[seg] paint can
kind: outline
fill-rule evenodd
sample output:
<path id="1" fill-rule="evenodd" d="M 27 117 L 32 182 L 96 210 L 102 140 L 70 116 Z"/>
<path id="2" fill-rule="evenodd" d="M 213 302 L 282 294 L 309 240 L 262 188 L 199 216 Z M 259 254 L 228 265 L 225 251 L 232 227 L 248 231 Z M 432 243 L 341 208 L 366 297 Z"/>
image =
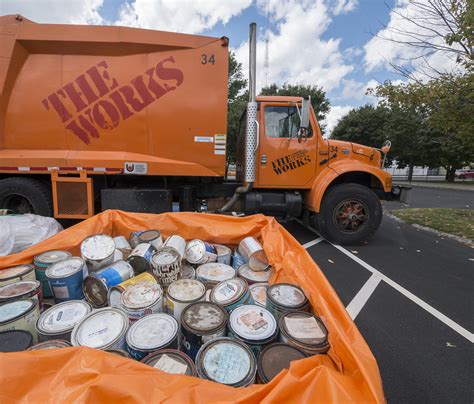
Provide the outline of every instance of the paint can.
<path id="1" fill-rule="evenodd" d="M 202 282 L 213 282 L 214 284 L 236 277 L 236 272 L 232 267 L 225 264 L 217 263 L 216 262 L 204 264 L 199 266 L 196 271 L 196 278 Z"/>
<path id="2" fill-rule="evenodd" d="M 114 254 L 113 261 L 111 262 L 115 262 L 121 260 L 125 259 L 124 258 L 124 255 L 121 250 L 117 249 L 115 249 Z"/>
<path id="3" fill-rule="evenodd" d="M 210 297 L 212 290 L 216 284 L 215 282 L 202 282 L 206 288 L 205 301 L 210 302 Z"/>
<path id="4" fill-rule="evenodd" d="M 163 243 L 162 237 L 160 231 L 156 229 L 152 230 L 147 230 L 140 233 L 137 237 L 138 244 L 146 243 L 150 244 L 157 250 L 158 250 L 162 247 Z"/>
<path id="5" fill-rule="evenodd" d="M 165 288 L 166 288 L 173 282 L 177 280 L 180 272 L 181 266 L 181 261 L 178 252 L 172 249 L 167 249 L 158 251 L 154 254 L 151 261 L 152 263 L 153 273 L 157 278 L 160 284 Z"/>
<path id="6" fill-rule="evenodd" d="M 255 303 L 256 304 L 263 307 L 266 307 L 267 291 L 269 284 L 267 283 L 256 283 L 249 286 L 249 289 Z"/>
<path id="7" fill-rule="evenodd" d="M 210 296 L 211 301 L 224 307 L 229 312 L 239 306 L 247 304 L 253 304 L 254 302 L 247 283 L 243 278 L 234 278 L 218 283 L 212 290 Z"/>
<path id="8" fill-rule="evenodd" d="M 78 323 L 87 315 L 92 311 L 92 307 L 87 302 L 80 300 L 70 300 L 53 306 L 42 313 L 38 319 L 36 327 L 39 342 L 58 339 L 70 341 L 72 331 L 75 325 Z"/>
<path id="9" fill-rule="evenodd" d="M 264 348 L 258 357 L 257 364 L 257 381 L 260 383 L 265 384 L 269 382 L 284 369 L 289 369 L 291 362 L 294 361 L 306 358 L 307 356 L 304 351 L 300 350 L 300 349 L 290 345 L 282 343 L 274 343 Z"/>
<path id="10" fill-rule="evenodd" d="M 179 255 L 180 256 L 180 260 L 183 260 L 184 256 L 185 256 L 186 242 L 184 238 L 178 235 L 171 235 L 171 236 L 167 238 L 163 245 L 162 250 L 169 249 L 175 250 Z"/>
<path id="11" fill-rule="evenodd" d="M 278 330 L 277 321 L 270 311 L 258 305 L 246 305 L 238 307 L 231 312 L 229 319 L 228 336 L 239 340 L 247 344 L 254 353 L 257 356 L 264 347 L 276 341 L 278 334 Z"/>
<path id="12" fill-rule="evenodd" d="M 46 270 L 46 276 L 53 292 L 55 303 L 71 300 L 80 300 L 84 298 L 82 286 L 83 281 L 87 274 L 87 268 L 83 259 L 78 257 L 72 257 L 54 264 Z"/>
<path id="13" fill-rule="evenodd" d="M 311 313 L 303 312 L 287 312 L 282 315 L 279 320 L 280 333 L 280 341 L 296 347 L 302 350 L 309 355 L 314 355 L 327 352 L 329 348 L 328 335 L 328 331 L 321 319 Z"/>
<path id="14" fill-rule="evenodd" d="M 27 350 L 31 346 L 33 342 L 33 338 L 30 332 L 22 330 L 9 330 L 0 332 L 0 353 L 19 352 Z"/>
<path id="15" fill-rule="evenodd" d="M 156 250 L 151 244 L 147 243 L 142 243 L 137 245 L 128 257 L 127 262 L 133 267 L 135 275 L 145 272 L 151 272 L 152 270 L 151 261 L 152 257 Z"/>
<path id="16" fill-rule="evenodd" d="M 31 347 L 26 351 L 44 350 L 55 349 L 68 348 L 72 346 L 69 341 L 57 339 L 59 340 L 51 340 L 39 343 Z"/>
<path id="17" fill-rule="evenodd" d="M 267 290 L 266 308 L 278 319 L 284 312 L 291 311 L 309 311 L 309 302 L 301 288 L 292 284 L 281 283 L 270 286 Z"/>
<path id="18" fill-rule="evenodd" d="M 74 328 L 71 335 L 71 342 L 73 346 L 86 346 L 103 350 L 112 348 L 125 349 L 125 336 L 129 327 L 128 316 L 121 310 L 107 307 L 94 310 L 83 318 Z"/>
<path id="19" fill-rule="evenodd" d="M 37 343 L 37 336 L 35 326 L 40 314 L 38 301 L 34 299 L 29 298 L 27 299 L 23 299 L 5 302 L 0 304 L 0 331 L 15 330 L 22 330 L 30 332 L 33 339 L 33 343 Z"/>
<path id="20" fill-rule="evenodd" d="M 189 356 L 179 350 L 173 349 L 160 349 L 160 350 L 149 354 L 141 360 L 141 362 L 164 372 L 171 374 L 178 374 L 195 377 L 197 376 L 195 365 Z"/>
<path id="21" fill-rule="evenodd" d="M 151 274 L 147 272 L 144 272 L 121 283 L 117 285 L 110 288 L 108 292 L 107 300 L 110 307 L 120 308 L 121 295 L 127 288 L 133 285 L 140 283 L 158 284 L 157 279 Z"/>
<path id="22" fill-rule="evenodd" d="M 112 264 L 116 247 L 113 238 L 104 234 L 96 234 L 88 237 L 83 240 L 80 247 L 81 255 L 87 265 L 89 272 L 95 272 L 104 267 Z"/>
<path id="23" fill-rule="evenodd" d="M 16 300 L 23 298 L 32 298 L 38 301 L 40 312 L 42 309 L 42 292 L 41 283 L 35 280 L 33 281 L 20 281 L 0 287 L 0 302 Z"/>
<path id="24" fill-rule="evenodd" d="M 247 237 L 239 243 L 238 249 L 239 253 L 248 263 L 251 269 L 255 271 L 265 271 L 270 268 L 270 264 L 261 244 L 253 237 Z"/>
<path id="25" fill-rule="evenodd" d="M 246 387 L 254 383 L 257 368 L 255 356 L 249 348 L 242 342 L 228 338 L 219 338 L 208 342 L 201 347 L 196 357 L 196 365 L 197 373 L 200 378 L 209 380 L 235 387 Z"/>
<path id="26" fill-rule="evenodd" d="M 126 336 L 127 350 L 131 357 L 137 360 L 141 360 L 150 353 L 162 349 L 167 348 L 178 349 L 178 331 L 179 325 L 175 318 L 165 313 L 157 313 L 148 315 L 135 322 L 129 329 Z"/>
<path id="27" fill-rule="evenodd" d="M 187 243 L 185 251 L 185 257 L 188 262 L 192 264 L 203 264 L 211 262 L 215 262 L 217 259 L 217 252 L 215 247 L 211 244 L 201 240 L 195 239 Z"/>
<path id="28" fill-rule="evenodd" d="M 237 272 L 239 277 L 243 278 L 247 281 L 249 285 L 257 283 L 267 283 L 272 275 L 274 270 L 270 269 L 265 271 L 255 271 L 250 268 L 248 264 L 244 264 L 239 267 Z"/>
<path id="29" fill-rule="evenodd" d="M 211 302 L 198 302 L 190 305 L 184 309 L 181 315 L 181 323 L 182 351 L 194 360 L 201 346 L 207 342 L 217 338 L 225 336 L 228 316 L 227 312 L 220 306 Z"/>
<path id="30" fill-rule="evenodd" d="M 181 269 L 179 274 L 179 278 L 182 279 L 195 279 L 196 277 L 196 272 L 194 268 L 190 265 L 185 263 L 182 261 L 181 265 Z"/>
<path id="31" fill-rule="evenodd" d="M 134 273 L 132 266 L 127 261 L 115 261 L 113 264 L 86 277 L 83 283 L 83 291 L 86 299 L 95 307 L 105 306 L 107 303 L 108 292 L 111 287 L 119 284 L 133 277 Z"/>
<path id="32" fill-rule="evenodd" d="M 115 245 L 116 248 L 122 250 L 131 250 L 132 248 L 129 243 L 127 239 L 123 236 L 118 236 L 113 238 Z"/>
<path id="33" fill-rule="evenodd" d="M 30 264 L 24 264 L 26 265 L 21 265 L 0 270 L 0 287 L 3 286 L 20 281 L 36 281 L 35 271 L 35 267 Z"/>
<path id="34" fill-rule="evenodd" d="M 121 349 L 107 349 L 103 351 L 122 357 L 125 358 L 132 359 L 130 355 L 125 351 Z"/>
<path id="35" fill-rule="evenodd" d="M 159 284 L 145 283 L 139 283 L 129 287 L 122 293 L 121 297 L 120 308 L 127 314 L 130 324 L 145 316 L 156 313 L 161 313 L 163 310 L 163 291 Z"/>
<path id="36" fill-rule="evenodd" d="M 235 250 L 233 255 L 232 258 L 232 267 L 237 271 L 240 266 L 247 263 L 247 262 L 238 252 L 238 250 Z"/>
<path id="37" fill-rule="evenodd" d="M 48 298 L 53 296 L 50 286 L 45 273 L 48 268 L 52 265 L 58 262 L 66 259 L 72 257 L 72 254 L 66 251 L 56 250 L 47 251 L 38 255 L 34 257 L 34 263 L 36 275 L 36 279 L 42 283 L 42 293 L 44 298 Z"/>
<path id="38" fill-rule="evenodd" d="M 230 248 L 224 245 L 218 244 L 214 244 L 217 254 L 217 262 L 225 264 L 230 266 L 231 264 L 232 252 Z"/>
<path id="39" fill-rule="evenodd" d="M 141 231 L 134 231 L 130 233 L 129 238 L 128 240 L 131 247 L 133 249 L 139 244 L 138 237 L 143 231 L 143 230 Z"/>
<path id="40" fill-rule="evenodd" d="M 179 322 L 181 321 L 181 314 L 184 308 L 185 308 L 192 303 L 204 300 L 205 299 L 206 289 L 204 285 L 199 280 L 185 279 L 181 279 L 170 284 L 167 291 L 167 312 L 171 315 Z"/>

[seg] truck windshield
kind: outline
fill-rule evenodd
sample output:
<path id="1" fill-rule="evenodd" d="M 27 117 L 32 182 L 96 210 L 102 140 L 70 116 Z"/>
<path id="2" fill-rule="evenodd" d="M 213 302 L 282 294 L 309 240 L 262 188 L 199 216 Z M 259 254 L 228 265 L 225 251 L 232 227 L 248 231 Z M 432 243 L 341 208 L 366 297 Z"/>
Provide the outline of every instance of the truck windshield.
<path id="1" fill-rule="evenodd" d="M 265 122 L 266 136 L 274 138 L 288 138 L 297 137 L 300 126 L 300 118 L 297 110 L 295 106 L 267 106 L 265 109 Z M 307 136 L 312 136 L 312 131 L 310 126 Z"/>

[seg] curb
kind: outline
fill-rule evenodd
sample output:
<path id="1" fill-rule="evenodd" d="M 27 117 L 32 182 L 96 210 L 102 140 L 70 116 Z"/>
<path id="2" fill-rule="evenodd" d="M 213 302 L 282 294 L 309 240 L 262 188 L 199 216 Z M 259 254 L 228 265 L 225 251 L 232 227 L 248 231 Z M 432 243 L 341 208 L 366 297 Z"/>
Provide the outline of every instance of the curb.
<path id="1" fill-rule="evenodd" d="M 474 186 L 449 186 L 451 185 L 444 186 L 433 184 L 426 184 L 403 182 L 394 182 L 394 185 L 409 186 L 413 187 L 428 188 L 435 189 L 454 190 L 472 192 L 474 192 Z"/>

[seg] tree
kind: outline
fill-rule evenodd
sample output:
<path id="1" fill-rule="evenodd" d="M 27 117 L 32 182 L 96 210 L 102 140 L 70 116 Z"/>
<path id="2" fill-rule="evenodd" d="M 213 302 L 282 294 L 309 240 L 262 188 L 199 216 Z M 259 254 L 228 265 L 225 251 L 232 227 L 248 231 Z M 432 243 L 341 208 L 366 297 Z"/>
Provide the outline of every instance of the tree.
<path id="1" fill-rule="evenodd" d="M 260 93 L 262 95 L 289 96 L 297 96 L 304 97 L 311 96 L 311 103 L 316 115 L 322 133 L 324 134 L 325 126 L 321 124 L 322 121 L 326 116 L 330 109 L 330 102 L 322 88 L 311 85 L 293 85 L 286 83 L 279 87 L 276 83 L 262 89 Z"/>

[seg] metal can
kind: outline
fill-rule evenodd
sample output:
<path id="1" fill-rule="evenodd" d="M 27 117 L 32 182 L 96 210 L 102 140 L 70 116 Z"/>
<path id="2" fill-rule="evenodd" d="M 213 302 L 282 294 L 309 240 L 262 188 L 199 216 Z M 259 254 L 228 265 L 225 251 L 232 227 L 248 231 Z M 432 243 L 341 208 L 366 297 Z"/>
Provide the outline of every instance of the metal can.
<path id="1" fill-rule="evenodd" d="M 121 295 L 121 304 L 120 308 L 126 313 L 131 323 L 149 314 L 160 313 L 163 311 L 163 291 L 159 284 L 145 283 L 138 283 L 127 288 Z"/>
<path id="2" fill-rule="evenodd" d="M 129 238 L 128 240 L 131 247 L 133 249 L 139 244 L 138 237 L 143 231 L 143 230 L 141 231 L 134 231 L 130 233 Z"/>
<path id="3" fill-rule="evenodd" d="M 282 315 L 279 320 L 279 326 L 281 331 L 280 338 L 281 342 L 287 343 L 300 349 L 309 355 L 313 355 L 327 352 L 329 348 L 328 335 L 328 331 L 321 319 L 311 313 L 303 312 L 287 312 Z"/>
<path id="4" fill-rule="evenodd" d="M 213 282 L 202 282 L 204 285 L 206 289 L 205 301 L 210 302 L 210 297 L 212 290 L 217 283 Z"/>
<path id="5" fill-rule="evenodd" d="M 194 268 L 190 265 L 183 262 L 181 264 L 181 269 L 179 274 L 179 278 L 182 279 L 195 279 L 196 277 L 196 272 Z"/>
<path id="6" fill-rule="evenodd" d="M 35 345 L 26 350 L 29 351 L 42 350 L 57 349 L 64 348 L 68 348 L 72 346 L 69 341 L 57 339 L 59 340 L 51 340 L 39 343 Z"/>
<path id="7" fill-rule="evenodd" d="M 246 304 L 253 304 L 254 302 L 247 283 L 243 278 L 233 278 L 219 283 L 212 289 L 210 296 L 211 301 L 224 307 L 229 312 L 230 312 L 237 307 Z"/>
<path id="8" fill-rule="evenodd" d="M 108 303 L 110 307 L 120 308 L 121 295 L 127 288 L 133 285 L 140 283 L 158 284 L 157 279 L 151 274 L 147 272 L 144 272 L 121 283 L 117 285 L 110 288 L 108 292 Z"/>
<path id="9" fill-rule="evenodd" d="M 133 268 L 136 275 L 145 272 L 151 272 L 152 270 L 151 261 L 152 257 L 156 250 L 151 244 L 147 243 L 142 243 L 137 245 L 129 256 L 127 260 Z"/>
<path id="10" fill-rule="evenodd" d="M 107 302 L 108 292 L 111 287 L 119 284 L 133 277 L 134 273 L 132 266 L 127 261 L 115 261 L 113 264 L 85 278 L 83 285 L 83 291 L 86 298 L 90 303 L 96 307 L 100 307 L 106 305 Z"/>
<path id="11" fill-rule="evenodd" d="M 81 255 L 87 265 L 89 272 L 95 272 L 108 265 L 112 264 L 116 247 L 113 238 L 104 234 L 96 234 L 88 237 L 83 240 L 80 247 Z"/>
<path id="12" fill-rule="evenodd" d="M 273 273 L 274 272 L 270 269 L 266 271 L 255 271 L 250 268 L 248 264 L 244 264 L 239 267 L 237 272 L 239 277 L 243 278 L 247 281 L 249 285 L 256 283 L 264 283 L 268 282 Z"/>
<path id="13" fill-rule="evenodd" d="M 121 349 L 117 349 L 111 348 L 113 349 L 107 349 L 104 351 L 121 357 L 122 357 L 126 358 L 131 359 L 131 356 L 125 351 Z"/>
<path id="14" fill-rule="evenodd" d="M 48 268 L 52 265 L 58 262 L 66 259 L 72 257 L 72 254 L 66 251 L 56 250 L 47 251 L 38 255 L 34 257 L 34 263 L 36 275 L 36 279 L 42 283 L 42 294 L 44 298 L 48 298 L 53 296 L 50 286 L 45 273 Z"/>
<path id="15" fill-rule="evenodd" d="M 220 306 L 211 302 L 198 302 L 190 305 L 184 309 L 181 315 L 181 323 L 182 351 L 194 360 L 198 352 L 202 345 L 209 341 L 219 337 L 225 336 L 228 316 L 227 312 Z"/>
<path id="16" fill-rule="evenodd" d="M 261 244 L 253 237 L 246 237 L 239 243 L 238 250 L 239 254 L 247 261 L 251 269 L 255 271 L 265 271 L 270 268 L 270 264 Z"/>
<path id="17" fill-rule="evenodd" d="M 154 229 L 156 230 L 147 230 L 142 232 L 137 236 L 138 244 L 146 243 L 150 244 L 157 250 L 158 250 L 162 247 L 163 243 L 163 242 L 160 230 Z"/>
<path id="18" fill-rule="evenodd" d="M 171 236 L 167 238 L 163 245 L 162 249 L 170 249 L 174 250 L 179 254 L 180 258 L 182 261 L 185 255 L 186 242 L 184 238 L 178 235 L 171 235 Z"/>
<path id="19" fill-rule="evenodd" d="M 217 252 L 215 247 L 211 244 L 202 240 L 194 239 L 189 242 L 186 246 L 185 253 L 185 257 L 188 262 L 192 264 L 203 264 L 211 262 L 215 262 L 217 259 Z"/>
<path id="20" fill-rule="evenodd" d="M 247 263 L 247 262 L 238 252 L 238 250 L 235 250 L 233 255 L 232 258 L 232 267 L 237 271 L 240 266 Z"/>
<path id="21" fill-rule="evenodd" d="M 215 249 L 216 247 L 217 257 L 217 262 L 225 264 L 230 266 L 231 264 L 232 252 L 230 248 L 224 245 L 218 244 L 214 244 Z"/>
<path id="22" fill-rule="evenodd" d="M 40 314 L 38 302 L 37 300 L 29 298 L 30 299 L 23 299 L 10 301 L 0 304 L 0 331 L 15 330 L 22 330 L 30 332 L 33 339 L 33 343 L 37 343 L 37 335 L 35 327 L 36 322 Z"/>
<path id="23" fill-rule="evenodd" d="M 160 284 L 165 288 L 173 282 L 177 280 L 180 272 L 181 266 L 181 261 L 178 253 L 174 250 L 170 249 L 162 250 L 155 253 L 152 258 L 152 263 L 153 273 L 157 278 Z"/>
<path id="24" fill-rule="evenodd" d="M 196 357 L 196 367 L 199 378 L 210 380 L 235 387 L 246 387 L 254 383 L 257 369 L 256 360 L 254 355 L 247 345 L 237 340 L 226 338 L 218 338 L 204 344 L 199 351 Z"/>
<path id="25" fill-rule="evenodd" d="M 124 255 L 120 249 L 115 249 L 114 254 L 113 260 L 112 262 L 120 261 L 124 259 Z"/>
<path id="26" fill-rule="evenodd" d="M 232 267 L 225 264 L 217 263 L 208 263 L 199 266 L 196 271 L 197 279 L 203 282 L 213 282 L 214 284 L 236 277 L 236 272 Z"/>
<path id="27" fill-rule="evenodd" d="M 10 330 L 6 331 L 0 331 L 0 353 L 16 352 L 25 351 L 31 346 L 33 342 L 33 338 L 30 332 L 22 330 Z"/>
<path id="28" fill-rule="evenodd" d="M 54 264 L 46 270 L 46 276 L 53 292 L 55 303 L 71 300 L 80 300 L 84 298 L 82 286 L 83 281 L 87 274 L 87 268 L 84 260 L 78 257 L 72 257 L 56 263 Z"/>
<path id="29" fill-rule="evenodd" d="M 113 238 L 115 245 L 116 248 L 122 250 L 131 250 L 132 248 L 129 243 L 127 239 L 123 236 L 118 236 Z"/>
<path id="30" fill-rule="evenodd" d="M 71 300 L 53 306 L 42 313 L 38 319 L 36 327 L 39 342 L 50 340 L 54 340 L 58 339 L 70 341 L 72 331 L 75 325 L 78 323 L 87 315 L 92 311 L 92 307 L 88 303 L 81 300 Z"/>
<path id="31" fill-rule="evenodd" d="M 276 340 L 278 335 L 277 321 L 270 311 L 260 306 L 254 305 L 246 305 L 238 307 L 231 312 L 229 319 L 228 336 L 239 340 L 247 344 L 254 353 L 257 356 L 263 348 Z"/>
<path id="32" fill-rule="evenodd" d="M 133 359 L 141 360 L 150 353 L 160 349 L 169 348 L 178 349 L 178 323 L 175 318 L 167 314 L 161 313 L 151 314 L 139 320 L 132 325 L 126 335 L 127 350 Z"/>
<path id="33" fill-rule="evenodd" d="M 189 279 L 181 279 L 170 284 L 167 291 L 167 312 L 171 315 L 179 322 L 181 321 L 181 314 L 184 308 L 185 308 L 192 303 L 204 300 L 205 298 L 206 288 L 200 281 Z"/>
<path id="34" fill-rule="evenodd" d="M 20 281 L 36 281 L 35 270 L 34 266 L 30 264 L 24 264 L 26 265 L 21 265 L 0 270 L 0 287 L 3 286 Z"/>
<path id="35" fill-rule="evenodd" d="M 179 350 L 173 349 L 160 349 L 160 350 L 149 354 L 141 360 L 141 362 L 167 373 L 172 374 L 178 374 L 195 377 L 197 376 L 195 365 L 189 356 Z"/>
<path id="36" fill-rule="evenodd" d="M 71 335 L 71 342 L 73 346 L 86 346 L 102 350 L 114 348 L 125 349 L 125 336 L 129 327 L 128 316 L 121 310 L 107 307 L 94 310 L 83 318 L 74 328 Z"/>
<path id="37" fill-rule="evenodd" d="M 266 308 L 278 319 L 284 312 L 291 311 L 308 311 L 310 307 L 308 301 L 302 289 L 296 285 L 284 283 L 271 285 L 267 290 Z"/>
<path id="38" fill-rule="evenodd" d="M 261 383 L 265 384 L 271 381 L 281 370 L 289 368 L 292 361 L 303 359 L 307 357 L 306 353 L 298 348 L 284 343 L 274 343 L 264 348 L 258 357 L 257 364 L 257 380 Z"/>
<path id="39" fill-rule="evenodd" d="M 28 298 L 30 297 L 38 301 L 40 312 L 42 308 L 42 294 L 41 283 L 35 280 L 33 281 L 18 281 L 18 282 L 6 285 L 0 287 L 0 302 L 15 300 L 22 298 Z"/>
<path id="40" fill-rule="evenodd" d="M 269 284 L 267 283 L 256 283 L 249 286 L 249 289 L 255 303 L 256 304 L 263 307 L 266 307 L 267 291 Z"/>

